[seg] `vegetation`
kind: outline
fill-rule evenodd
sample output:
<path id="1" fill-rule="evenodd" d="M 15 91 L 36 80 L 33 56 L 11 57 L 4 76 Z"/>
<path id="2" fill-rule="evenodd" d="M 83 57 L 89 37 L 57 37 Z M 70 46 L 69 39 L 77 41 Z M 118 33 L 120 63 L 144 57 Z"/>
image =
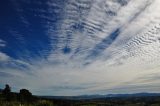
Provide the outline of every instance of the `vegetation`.
<path id="1" fill-rule="evenodd" d="M 0 92 L 0 106 L 160 106 L 160 98 L 159 96 L 141 97 L 113 97 L 94 99 L 78 100 L 60 99 L 48 99 L 40 97 L 34 96 L 32 94 L 29 90 L 25 89 L 21 89 L 19 93 L 15 93 L 11 92 L 11 88 L 10 86 L 6 84 L 5 88 L 1 91 Z"/>
<path id="2" fill-rule="evenodd" d="M 53 102 L 53 101 L 42 99 L 35 96 L 32 96 L 32 94 L 29 90 L 25 89 L 21 89 L 19 93 L 15 93 L 11 92 L 11 88 L 7 83 L 5 87 L 0 93 L 0 106 L 55 106 Z"/>

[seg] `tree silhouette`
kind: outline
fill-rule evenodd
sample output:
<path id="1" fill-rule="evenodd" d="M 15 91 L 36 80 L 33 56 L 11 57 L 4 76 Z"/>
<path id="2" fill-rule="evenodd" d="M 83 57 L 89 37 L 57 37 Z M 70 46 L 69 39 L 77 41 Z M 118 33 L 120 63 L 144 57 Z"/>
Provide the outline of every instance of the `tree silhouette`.
<path id="1" fill-rule="evenodd" d="M 19 94 L 20 98 L 20 100 L 22 103 L 27 102 L 32 102 L 32 94 L 29 90 L 25 89 L 21 89 Z"/>
<path id="2" fill-rule="evenodd" d="M 7 101 L 10 101 L 12 99 L 11 96 L 11 89 L 9 85 L 7 84 L 6 83 L 4 90 L 3 89 L 2 93 Z"/>

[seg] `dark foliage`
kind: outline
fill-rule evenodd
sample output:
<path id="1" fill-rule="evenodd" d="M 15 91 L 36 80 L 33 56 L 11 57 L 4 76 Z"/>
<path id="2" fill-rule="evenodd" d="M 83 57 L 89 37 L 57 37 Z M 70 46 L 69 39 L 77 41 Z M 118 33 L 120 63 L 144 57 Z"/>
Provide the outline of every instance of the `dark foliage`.
<path id="1" fill-rule="evenodd" d="M 19 94 L 19 98 L 22 103 L 26 102 L 29 103 L 27 102 L 32 102 L 33 101 L 32 94 L 29 90 L 25 89 L 21 89 Z"/>
<path id="2" fill-rule="evenodd" d="M 11 93 L 11 89 L 9 85 L 7 84 L 6 83 L 4 90 L 2 90 L 2 93 L 6 100 L 6 101 L 10 101 L 12 98 Z"/>

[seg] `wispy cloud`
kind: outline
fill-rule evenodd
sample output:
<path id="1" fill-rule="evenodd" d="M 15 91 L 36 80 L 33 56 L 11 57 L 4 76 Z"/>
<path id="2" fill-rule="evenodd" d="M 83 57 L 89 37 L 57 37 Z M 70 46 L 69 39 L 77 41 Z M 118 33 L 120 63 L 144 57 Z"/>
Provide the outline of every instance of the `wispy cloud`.
<path id="1" fill-rule="evenodd" d="M 0 61 L 7 61 L 9 58 L 10 57 L 5 54 L 1 52 L 0 53 Z"/>
<path id="2" fill-rule="evenodd" d="M 159 13 L 160 9 L 160 0 L 71 0 L 67 1 L 49 0 L 45 3 L 39 2 L 33 2 L 29 0 L 24 0 L 21 2 L 15 3 L 18 9 L 21 22 L 25 25 L 25 32 L 28 31 L 28 35 L 33 33 L 33 39 L 29 36 L 26 37 L 25 33 L 21 29 L 20 31 L 15 28 L 10 27 L 9 33 L 16 39 L 14 42 L 23 42 L 23 46 L 17 45 L 17 47 L 22 49 L 18 58 L 15 58 L 8 54 L 5 50 L 1 51 L 1 48 L 5 48 L 12 45 L 7 45 L 7 41 L 0 40 L 0 83 L 2 84 L 9 83 L 18 89 L 21 88 L 29 88 L 34 94 L 47 95 L 70 95 L 93 94 L 121 93 L 136 92 L 160 92 L 157 85 L 160 81 L 159 79 L 160 41 L 160 17 Z M 35 19 L 39 19 L 42 24 L 41 27 L 32 25 L 32 21 L 29 16 Z M 37 6 L 28 9 L 21 7 L 22 3 L 29 5 L 35 4 Z M 25 11 L 32 11 L 31 15 L 26 14 Z M 38 33 L 42 31 L 35 28 L 43 29 L 43 33 Z M 43 40 L 44 38 L 48 39 Z M 21 14 L 25 13 L 25 15 Z M 39 34 L 39 36 L 35 35 Z"/>
<path id="3" fill-rule="evenodd" d="M 5 41 L 4 41 L 0 39 L 0 47 L 5 47 L 6 46 Z"/>

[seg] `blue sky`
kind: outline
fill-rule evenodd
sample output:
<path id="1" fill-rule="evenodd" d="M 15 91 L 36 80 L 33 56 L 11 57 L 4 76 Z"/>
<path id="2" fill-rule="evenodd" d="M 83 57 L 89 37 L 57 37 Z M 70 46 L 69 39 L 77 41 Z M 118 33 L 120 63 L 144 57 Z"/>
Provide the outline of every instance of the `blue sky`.
<path id="1" fill-rule="evenodd" d="M 0 4 L 0 87 L 3 87 L 7 83 L 11 85 L 14 91 L 23 88 L 28 88 L 33 94 L 42 95 L 72 95 L 95 94 L 122 93 L 149 92 L 159 92 L 160 76 L 159 65 L 160 61 L 160 17 L 159 13 L 160 9 L 160 0 L 39 0 L 35 1 L 31 0 L 2 0 Z"/>

